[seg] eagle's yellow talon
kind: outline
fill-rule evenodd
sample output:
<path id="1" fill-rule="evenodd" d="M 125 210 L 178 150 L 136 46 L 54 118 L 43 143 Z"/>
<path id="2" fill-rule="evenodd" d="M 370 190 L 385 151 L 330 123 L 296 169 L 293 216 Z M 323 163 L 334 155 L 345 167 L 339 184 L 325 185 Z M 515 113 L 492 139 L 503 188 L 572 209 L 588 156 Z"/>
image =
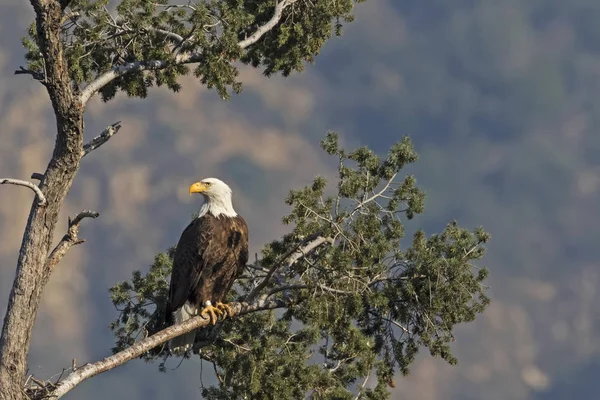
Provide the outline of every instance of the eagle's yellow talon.
<path id="1" fill-rule="evenodd" d="M 231 316 L 232 314 L 232 308 L 227 304 L 225 304 L 221 302 L 217 302 L 216 306 L 223 314 L 223 318 L 224 320 L 227 316 Z"/>
<path id="2" fill-rule="evenodd" d="M 218 319 L 218 317 L 222 315 L 224 313 L 220 309 L 211 305 L 205 307 L 204 308 L 201 313 L 201 315 L 205 318 L 209 318 L 213 326 L 214 325 L 215 325 Z"/>

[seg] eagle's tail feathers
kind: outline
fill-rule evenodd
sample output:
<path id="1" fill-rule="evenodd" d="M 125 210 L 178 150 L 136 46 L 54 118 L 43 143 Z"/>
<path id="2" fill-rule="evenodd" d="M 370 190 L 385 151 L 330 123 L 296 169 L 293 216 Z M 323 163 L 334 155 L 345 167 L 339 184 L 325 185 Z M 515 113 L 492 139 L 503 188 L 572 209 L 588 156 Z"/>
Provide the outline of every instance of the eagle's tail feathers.
<path id="1" fill-rule="evenodd" d="M 195 330 L 172 339 L 169 342 L 169 348 L 173 354 L 182 355 L 193 347 L 196 334 Z M 185 304 L 174 312 L 174 316 L 175 324 L 178 324 L 190 319 L 197 315 L 198 311 L 196 307 L 187 302 Z"/>

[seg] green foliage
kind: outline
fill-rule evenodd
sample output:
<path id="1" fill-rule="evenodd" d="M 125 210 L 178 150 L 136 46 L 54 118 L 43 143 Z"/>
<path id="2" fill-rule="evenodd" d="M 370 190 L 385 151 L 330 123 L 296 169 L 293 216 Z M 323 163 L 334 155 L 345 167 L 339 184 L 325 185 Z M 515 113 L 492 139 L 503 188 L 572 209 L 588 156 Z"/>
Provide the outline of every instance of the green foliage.
<path id="1" fill-rule="evenodd" d="M 456 324 L 473 321 L 489 302 L 483 284 L 488 272 L 472 264 L 482 257 L 489 235 L 479 228 L 471 232 L 452 222 L 440 233 L 428 237 L 421 230 L 415 233 L 411 243 L 404 243 L 404 223 L 423 211 L 424 194 L 417 186 L 414 176 L 398 177 L 404 166 L 418 159 L 408 137 L 393 146 L 383 158 L 364 146 L 349 152 L 339 148 L 337 134 L 329 133 L 321 143 L 324 150 L 339 160 L 337 189 L 334 195 L 326 197 L 327 181 L 318 176 L 310 186 L 291 191 L 286 201 L 292 211 L 282 220 L 293 227 L 290 233 L 264 247 L 260 262 L 248 267 L 230 297 L 237 300 L 248 298 L 279 299 L 289 305 L 282 311 L 258 312 L 220 323 L 212 340 L 202 342 L 199 357 L 212 364 L 219 379 L 219 385 L 202 388 L 206 399 L 352 399 L 358 394 L 364 399 L 384 399 L 389 397 L 388 388 L 396 371 L 406 374 L 421 347 L 452 364 L 456 363 L 449 346 L 454 339 L 452 331 Z M 165 294 L 171 259 L 160 254 L 145 278 L 136 271 L 132 283 L 120 283 L 113 291 L 113 302 L 126 309 L 111 327 L 117 338 L 116 351 L 133 342 L 144 324 L 155 326 Z M 320 238 L 329 239 L 317 246 L 306 247 Z M 151 312 L 141 303 L 152 298 Z M 266 271 L 274 271 L 270 280 L 264 281 Z M 145 357 L 152 360 L 159 352 Z"/>
<path id="2" fill-rule="evenodd" d="M 223 98 L 228 98 L 230 88 L 238 94 L 243 86 L 237 79 L 238 71 L 235 61 L 262 68 L 267 76 L 280 72 L 286 76 L 295 71 L 302 71 L 304 61 L 312 62 L 332 33 L 340 34 L 342 23 L 352 21 L 353 0 L 285 0 L 286 5 L 278 24 L 267 32 L 255 43 L 243 50 L 238 44 L 253 34 L 273 17 L 277 0 L 210 0 L 173 4 L 165 0 L 123 0 L 114 8 L 109 0 L 72 0 L 65 13 L 62 35 L 71 78 L 76 86 L 81 86 L 112 69 L 129 68 L 131 72 L 115 79 L 101 89 L 102 99 L 108 102 L 120 90 L 134 97 L 147 97 L 149 87 L 164 85 L 176 92 L 182 88 L 177 78 L 190 72 L 187 63 L 197 64 L 192 73 L 210 88 L 215 88 Z M 34 24 L 23 42 L 27 49 L 28 69 L 44 73 L 43 63 L 37 45 L 36 30 Z M 138 63 L 137 68 L 130 68 L 132 63 Z"/>
<path id="3" fill-rule="evenodd" d="M 116 345 L 111 350 L 115 353 L 133 344 L 137 339 L 141 339 L 163 328 L 162 323 L 165 319 L 164 312 L 164 306 L 168 297 L 169 283 L 168 279 L 172 266 L 172 257 L 174 248 L 170 248 L 166 253 L 159 253 L 150 267 L 148 273 L 142 276 L 141 271 L 135 271 L 131 281 L 121 282 L 110 289 L 110 298 L 120 315 L 109 326 L 117 338 Z M 146 354 L 144 358 L 153 360 L 153 354 Z"/>

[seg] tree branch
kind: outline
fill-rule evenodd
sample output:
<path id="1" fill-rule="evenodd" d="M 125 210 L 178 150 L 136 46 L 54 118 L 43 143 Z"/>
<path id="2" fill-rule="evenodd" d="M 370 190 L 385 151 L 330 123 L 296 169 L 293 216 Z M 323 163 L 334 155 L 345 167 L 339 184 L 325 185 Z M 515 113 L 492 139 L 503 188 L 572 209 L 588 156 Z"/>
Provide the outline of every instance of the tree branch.
<path id="1" fill-rule="evenodd" d="M 278 268 L 287 260 L 287 265 L 290 267 L 296 263 L 301 258 L 308 254 L 321 245 L 327 243 L 333 243 L 333 239 L 328 237 L 317 235 L 310 237 L 300 244 L 293 248 L 283 255 L 279 261 L 274 263 L 264 279 L 246 296 L 245 301 L 251 301 L 268 285 L 269 281 Z M 264 300 L 268 295 L 263 295 Z"/>
<path id="2" fill-rule="evenodd" d="M 144 28 L 148 31 L 150 31 L 158 33 L 164 36 L 168 39 L 176 43 L 176 44 L 180 44 L 184 41 L 184 37 L 178 34 L 163 29 L 155 28 L 151 27 L 153 28 Z"/>
<path id="3" fill-rule="evenodd" d="M 68 228 L 67 232 L 51 253 L 46 262 L 46 273 L 48 277 L 51 274 L 54 268 L 60 261 L 71 247 L 85 242 L 85 239 L 78 239 L 79 225 L 84 218 L 98 218 L 99 213 L 91 211 L 83 211 L 76 215 L 74 219 L 69 218 Z"/>
<path id="4" fill-rule="evenodd" d="M 383 195 L 387 190 L 397 175 L 397 173 L 394 173 L 383 188 L 377 193 L 374 194 L 370 197 L 365 200 L 364 200 L 357 205 L 350 214 L 349 217 L 352 217 L 356 212 L 367 204 L 379 197 Z"/>
<path id="5" fill-rule="evenodd" d="M 314 285 L 295 284 L 293 285 L 283 286 L 277 287 L 268 292 L 265 296 L 265 298 L 271 297 L 273 295 L 283 291 L 293 290 L 312 289 L 320 289 L 323 291 L 338 294 L 355 294 L 356 292 L 332 288 L 325 285 L 318 284 Z"/>
<path id="6" fill-rule="evenodd" d="M 104 73 L 91 82 L 81 91 L 80 100 L 83 106 L 87 103 L 93 95 L 97 93 L 100 89 L 119 77 L 133 72 L 157 70 L 166 68 L 169 64 L 165 61 L 155 60 L 156 61 L 138 62 L 134 62 L 119 66 L 114 66 L 111 70 Z M 177 58 L 177 63 L 191 63 L 200 61 L 199 54 L 187 54 Z"/>
<path id="7" fill-rule="evenodd" d="M 119 66 L 115 66 L 110 70 L 102 74 L 82 89 L 79 100 L 83 106 L 102 88 L 114 80 L 120 77 L 133 72 L 158 70 L 163 69 L 170 65 L 167 61 L 156 60 L 152 61 L 142 61 L 134 62 Z M 298 0 L 284 0 L 276 5 L 271 19 L 256 29 L 252 35 L 237 43 L 240 48 L 244 49 L 259 41 L 262 36 L 275 27 L 280 20 L 285 9 Z M 196 63 L 202 60 L 201 54 L 197 53 L 187 53 L 177 55 L 175 59 L 175 64 L 187 64 Z"/>
<path id="8" fill-rule="evenodd" d="M 267 298 L 273 295 L 283 291 L 294 290 L 298 290 L 307 289 L 315 286 L 311 286 L 303 284 L 295 284 L 293 285 L 283 286 L 277 287 L 269 291 L 266 295 Z"/>
<path id="9" fill-rule="evenodd" d="M 34 80 L 36 80 L 45 85 L 45 74 L 42 72 L 35 71 L 27 69 L 21 66 L 20 65 L 19 69 L 14 72 L 15 76 L 16 75 L 24 74 L 31 75 Z"/>
<path id="10" fill-rule="evenodd" d="M 179 324 L 171 326 L 151 336 L 140 341 L 128 348 L 120 352 L 96 362 L 79 367 L 76 371 L 71 372 L 65 379 L 57 383 L 46 398 L 59 399 L 78 385 L 85 380 L 124 364 L 129 361 L 142 355 L 148 351 L 167 341 L 190 331 L 209 325 L 211 320 L 198 316 Z M 251 304 L 245 302 L 241 303 L 231 303 L 232 312 L 231 317 L 266 310 L 288 307 L 289 303 L 280 300 L 264 301 L 261 300 Z"/>
<path id="11" fill-rule="evenodd" d="M 244 40 L 239 42 L 237 45 L 244 49 L 257 42 L 263 35 L 269 31 L 274 28 L 281 18 L 283 11 L 289 6 L 298 0 L 284 0 L 277 4 L 276 4 L 273 15 L 270 20 L 263 25 L 258 28 L 252 35 Z"/>
<path id="12" fill-rule="evenodd" d="M 47 206 L 47 201 L 44 194 L 38 186 L 32 182 L 21 180 L 9 178 L 0 178 L 0 184 L 10 184 L 22 186 L 27 187 L 34 191 L 38 199 L 38 204 L 41 206 Z"/>
<path id="13" fill-rule="evenodd" d="M 363 394 L 364 389 L 370 377 L 370 375 L 372 371 L 370 368 L 369 371 L 365 377 L 365 378 L 357 393 L 357 394 L 354 399 L 355 400 L 359 400 L 361 395 L 362 394 Z"/>
<path id="14" fill-rule="evenodd" d="M 31 207 L 22 238 L 15 274 L 6 309 L 0 340 L 0 399 L 11 400 L 23 398 L 22 385 L 26 378 L 27 360 L 33 329 L 47 277 L 45 268 L 61 207 L 79 168 L 84 127 L 83 110 L 71 78 L 68 60 L 64 53 L 61 19 L 64 13 L 58 0 L 29 0 L 35 12 L 36 43 L 43 63 L 43 70 L 45 77 L 45 87 L 51 102 L 56 122 L 56 134 L 52 156 L 47 165 L 39 190 L 32 183 L 24 184 L 36 192 L 41 203 L 46 202 L 46 207 L 41 207 L 35 202 Z"/>
<path id="15" fill-rule="evenodd" d="M 100 135 L 97 136 L 83 146 L 82 157 L 85 156 L 91 152 L 105 143 L 114 135 L 120 130 L 121 126 L 121 121 L 119 121 L 105 128 Z"/>

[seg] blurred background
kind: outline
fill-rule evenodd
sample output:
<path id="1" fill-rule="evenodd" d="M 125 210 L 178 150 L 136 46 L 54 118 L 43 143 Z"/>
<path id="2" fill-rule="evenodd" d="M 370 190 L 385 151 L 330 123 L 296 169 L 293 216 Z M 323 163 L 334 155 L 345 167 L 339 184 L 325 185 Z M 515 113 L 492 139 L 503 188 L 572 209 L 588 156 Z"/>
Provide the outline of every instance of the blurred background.
<path id="1" fill-rule="evenodd" d="M 107 325 L 117 314 L 108 298 L 108 287 L 131 276 L 133 269 L 146 270 L 156 253 L 175 243 L 201 202 L 187 195 L 188 184 L 202 177 L 217 176 L 229 182 L 235 193 L 235 207 L 250 223 L 252 251 L 287 231 L 279 221 L 288 210 L 282 201 L 290 189 L 309 183 L 317 173 L 333 177 L 336 165 L 317 146 L 327 129 L 338 130 L 345 146 L 367 145 L 382 153 L 405 134 L 411 136 L 422 158 L 410 170 L 427 193 L 426 212 L 407 224 L 433 234 L 455 217 L 466 228 L 481 225 L 493 235 L 483 264 L 489 268 L 492 304 L 476 322 L 458 328 L 454 348 L 460 364 L 453 367 L 422 353 L 408 377 L 398 379 L 391 399 L 445 400 L 449 399 L 522 400 L 595 399 L 600 388 L 599 334 L 600 236 L 600 134 L 600 2 L 589 0 L 372 0 L 356 6 L 356 21 L 348 26 L 342 39 L 331 39 L 313 66 L 289 79 L 265 79 L 258 70 L 242 69 L 245 92 L 226 103 L 193 79 L 185 79 L 181 94 L 155 89 L 145 101 L 120 97 L 105 105 L 95 98 L 86 114 L 87 141 L 109 124 L 122 119 L 123 130 L 103 147 L 86 157 L 63 211 L 56 241 L 63 235 L 67 217 L 85 208 L 101 212 L 97 220 L 84 220 L 81 234 L 88 242 L 71 250 L 53 275 L 44 295 L 30 354 L 30 371 L 42 378 L 54 375 L 76 358 L 79 364 L 108 356 L 113 339 Z M 24 64 L 20 39 L 34 16 L 29 4 L 24 1 L 0 3 L 0 176 L 28 179 L 32 172 L 43 172 L 50 157 L 55 135 L 54 119 L 44 87 L 25 76 L 13 76 L 13 71 Z M 169 363 L 167 375 L 159 373 L 156 365 L 135 361 L 84 383 L 68 395 L 69 399 L 105 399 L 107 394 L 129 399 L 200 398 L 200 362 Z M 4 314 L 32 195 L 28 189 L 0 187 L 0 314 Z"/>

